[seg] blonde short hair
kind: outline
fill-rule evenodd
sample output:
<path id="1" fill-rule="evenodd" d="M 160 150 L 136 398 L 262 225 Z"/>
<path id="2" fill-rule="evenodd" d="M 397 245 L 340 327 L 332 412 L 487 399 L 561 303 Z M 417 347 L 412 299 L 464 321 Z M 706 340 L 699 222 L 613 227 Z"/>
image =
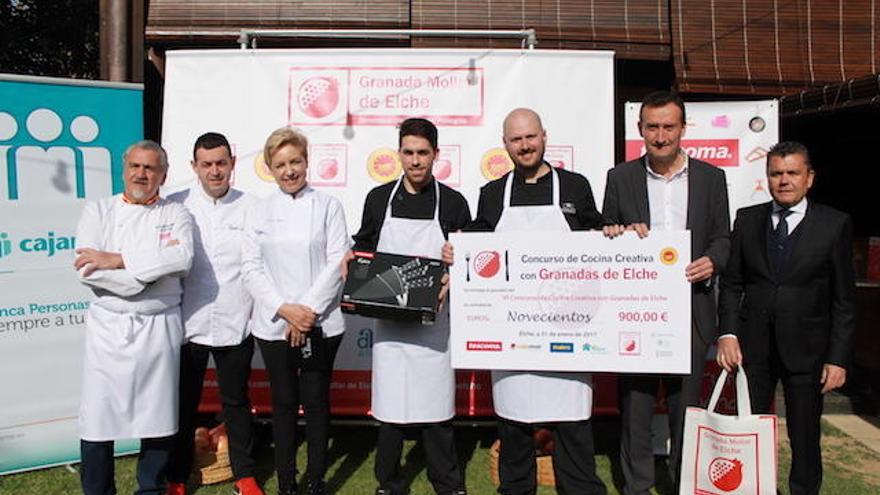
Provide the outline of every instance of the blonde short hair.
<path id="1" fill-rule="evenodd" d="M 268 138 L 264 146 L 263 155 L 264 160 L 268 167 L 272 156 L 281 148 L 288 145 L 293 146 L 299 150 L 306 162 L 308 161 L 308 139 L 299 130 L 286 126 L 273 131 Z"/>

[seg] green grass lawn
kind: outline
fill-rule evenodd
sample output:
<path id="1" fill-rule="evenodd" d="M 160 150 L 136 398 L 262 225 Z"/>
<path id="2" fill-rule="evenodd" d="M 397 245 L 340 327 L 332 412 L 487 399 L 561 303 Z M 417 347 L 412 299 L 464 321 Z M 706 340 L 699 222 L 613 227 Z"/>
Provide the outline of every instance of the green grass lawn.
<path id="1" fill-rule="evenodd" d="M 825 481 L 822 493 L 854 495 L 872 495 L 880 493 L 880 456 L 826 423 L 824 430 Z M 331 465 L 327 478 L 331 493 L 349 495 L 372 495 L 375 485 L 372 473 L 376 428 L 371 426 L 337 426 L 332 429 L 330 453 Z M 466 477 L 468 490 L 472 495 L 491 494 L 495 491 L 489 472 L 489 448 L 495 437 L 494 427 L 462 427 L 457 430 L 460 459 L 467 464 Z M 0 494 L 63 494 L 79 492 L 79 474 L 63 467 L 0 477 Z M 602 419 L 593 423 L 597 439 L 597 462 L 599 474 L 609 488 L 609 494 L 617 494 L 622 478 L 619 470 L 617 441 L 620 424 L 615 420 Z M 406 443 L 402 470 L 411 482 L 411 495 L 433 494 L 425 472 L 425 462 L 421 443 L 414 437 Z M 271 449 L 264 440 L 258 453 L 258 477 L 270 495 L 276 493 L 277 487 L 272 468 Z M 128 457 L 116 460 L 117 485 L 120 493 L 132 493 L 135 487 L 134 476 L 135 458 Z M 780 431 L 780 491 L 787 494 L 786 481 L 790 459 L 785 433 Z M 231 494 L 231 482 L 197 488 L 195 492 L 201 495 Z M 663 475 L 658 482 L 657 494 L 671 494 L 670 481 Z M 298 452 L 299 468 L 305 467 L 305 449 L 302 445 Z M 542 487 L 538 494 L 545 495 L 556 493 L 553 488 Z M 261 438 L 268 440 L 268 428 L 260 428 Z M 662 460 L 658 459 L 657 471 L 659 476 L 663 473 Z"/>

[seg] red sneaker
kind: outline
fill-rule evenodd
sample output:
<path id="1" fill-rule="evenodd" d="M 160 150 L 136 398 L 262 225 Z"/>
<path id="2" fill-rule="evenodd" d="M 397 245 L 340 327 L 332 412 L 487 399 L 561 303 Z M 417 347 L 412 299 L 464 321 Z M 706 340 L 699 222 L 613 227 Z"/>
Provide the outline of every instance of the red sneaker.
<path id="1" fill-rule="evenodd" d="M 265 495 L 254 477 L 246 477 L 236 481 L 234 487 L 234 495 Z"/>
<path id="2" fill-rule="evenodd" d="M 166 495 L 186 495 L 186 487 L 184 483 L 168 482 L 166 488 Z"/>

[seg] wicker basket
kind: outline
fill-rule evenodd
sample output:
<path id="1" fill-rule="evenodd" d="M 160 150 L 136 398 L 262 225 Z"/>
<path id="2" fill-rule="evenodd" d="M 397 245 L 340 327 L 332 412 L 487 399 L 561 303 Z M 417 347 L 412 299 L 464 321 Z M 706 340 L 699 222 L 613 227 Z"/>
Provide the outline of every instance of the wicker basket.
<path id="1" fill-rule="evenodd" d="M 555 480 L 551 455 L 536 455 L 537 475 L 537 483 L 541 486 L 555 486 Z M 490 448 L 489 464 L 490 474 L 493 482 L 496 487 L 500 485 L 500 481 L 498 472 L 500 449 L 500 440 L 496 440 Z"/>
<path id="2" fill-rule="evenodd" d="M 230 462 L 228 450 L 224 449 L 216 452 L 198 453 L 194 460 L 194 465 L 190 480 L 192 484 L 201 485 L 206 485 L 224 482 L 233 479 L 233 474 Z"/>

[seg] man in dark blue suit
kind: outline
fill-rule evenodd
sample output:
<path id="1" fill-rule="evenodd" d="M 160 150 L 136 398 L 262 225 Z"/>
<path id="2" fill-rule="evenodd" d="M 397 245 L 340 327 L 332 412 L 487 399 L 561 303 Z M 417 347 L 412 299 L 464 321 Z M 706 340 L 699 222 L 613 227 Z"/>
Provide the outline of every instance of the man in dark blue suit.
<path id="1" fill-rule="evenodd" d="M 717 362 L 729 372 L 741 364 L 747 373 L 753 414 L 770 412 L 777 380 L 782 382 L 785 398 L 787 427 L 792 450 L 792 463 L 789 483 L 791 495 L 819 494 L 822 478 L 820 443 L 820 423 L 824 394 L 845 384 L 855 318 L 853 269 L 851 259 L 852 224 L 849 215 L 805 198 L 815 178 L 807 149 L 798 142 L 782 142 L 772 147 L 767 158 L 767 175 L 772 202 L 739 209 L 731 238 L 731 256 L 720 282 L 720 332 Z"/>

